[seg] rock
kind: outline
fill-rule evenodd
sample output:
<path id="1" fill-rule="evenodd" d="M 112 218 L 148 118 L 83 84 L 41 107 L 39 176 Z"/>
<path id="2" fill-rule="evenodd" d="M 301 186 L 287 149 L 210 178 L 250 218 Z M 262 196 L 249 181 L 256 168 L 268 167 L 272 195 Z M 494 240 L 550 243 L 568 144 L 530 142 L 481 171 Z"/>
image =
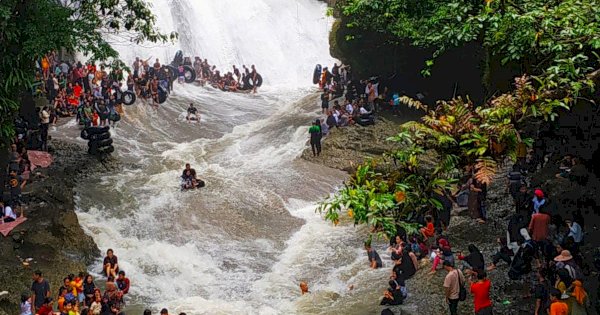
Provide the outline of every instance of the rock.
<path id="1" fill-rule="evenodd" d="M 310 147 L 305 150 L 302 155 L 304 159 L 348 172 L 352 172 L 356 166 L 362 163 L 368 159 L 373 159 L 380 162 L 383 159 L 382 154 L 393 149 L 396 144 L 386 139 L 398 133 L 399 124 L 383 118 L 379 118 L 375 125 L 364 127 L 358 125 L 332 129 L 328 135 L 322 139 L 322 154 L 318 157 L 313 157 Z"/>
<path id="2" fill-rule="evenodd" d="M 14 233 L 12 236 L 13 241 L 16 243 L 22 243 L 23 241 L 23 236 L 19 233 Z"/>
<path id="3" fill-rule="evenodd" d="M 29 287 L 33 270 L 39 269 L 50 283 L 53 294 L 58 289 L 64 276 L 69 273 L 76 273 L 87 270 L 87 266 L 100 256 L 100 252 L 92 238 L 83 231 L 76 216 L 73 190 L 79 178 L 77 172 L 81 170 L 88 176 L 93 176 L 99 172 L 106 172 L 104 166 L 86 154 L 85 149 L 77 145 L 52 140 L 56 151 L 53 153 L 54 163 L 47 169 L 40 169 L 41 175 L 34 179 L 24 188 L 29 194 L 30 200 L 25 206 L 24 214 L 28 219 L 13 231 L 10 239 L 0 237 L 0 251 L 2 255 L 0 261 L 0 279 L 1 289 L 7 290 L 10 294 L 0 297 L 0 314 L 18 314 L 18 307 L 21 292 Z M 25 260 L 18 257 L 27 257 Z"/>

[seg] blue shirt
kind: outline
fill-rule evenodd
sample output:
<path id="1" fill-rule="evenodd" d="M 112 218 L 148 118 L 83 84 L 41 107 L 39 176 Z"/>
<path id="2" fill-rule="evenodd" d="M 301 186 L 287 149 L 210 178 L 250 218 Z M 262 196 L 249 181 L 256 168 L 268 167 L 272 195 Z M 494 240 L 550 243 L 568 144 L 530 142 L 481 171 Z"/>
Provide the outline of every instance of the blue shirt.
<path id="1" fill-rule="evenodd" d="M 569 232 L 568 236 L 572 236 L 575 242 L 575 243 L 579 243 L 582 241 L 583 235 L 583 231 L 580 225 L 576 222 L 572 222 Z"/>

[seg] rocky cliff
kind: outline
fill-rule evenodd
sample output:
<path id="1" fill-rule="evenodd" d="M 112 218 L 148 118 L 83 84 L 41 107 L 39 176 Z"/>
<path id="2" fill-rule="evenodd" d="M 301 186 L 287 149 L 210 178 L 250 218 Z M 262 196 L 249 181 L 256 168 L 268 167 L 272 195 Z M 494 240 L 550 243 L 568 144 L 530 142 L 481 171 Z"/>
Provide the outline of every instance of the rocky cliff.
<path id="1" fill-rule="evenodd" d="M 21 293 L 30 291 L 32 271 L 41 270 L 51 286 L 52 296 L 55 296 L 62 280 L 67 274 L 85 272 L 88 265 L 101 255 L 92 238 L 82 230 L 75 212 L 74 191 L 78 179 L 107 170 L 99 161 L 85 153 L 85 148 L 75 145 L 52 141 L 54 162 L 48 169 L 36 169 L 31 182 L 24 191 L 24 198 L 27 203 L 24 212 L 28 220 L 14 229 L 7 238 L 0 236 L 0 291 L 8 291 L 8 294 L 0 296 L 0 314 L 17 314 Z"/>

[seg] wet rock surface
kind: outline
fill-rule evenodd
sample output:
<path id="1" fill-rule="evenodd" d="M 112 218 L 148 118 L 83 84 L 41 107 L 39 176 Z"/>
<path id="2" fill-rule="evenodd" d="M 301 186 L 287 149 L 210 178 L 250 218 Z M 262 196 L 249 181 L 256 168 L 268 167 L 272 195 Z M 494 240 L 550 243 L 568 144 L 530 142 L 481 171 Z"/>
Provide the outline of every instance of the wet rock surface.
<path id="1" fill-rule="evenodd" d="M 323 138 L 322 143 L 322 151 L 320 157 L 313 157 L 310 147 L 303 152 L 302 158 L 312 162 L 348 172 L 350 172 L 359 164 L 369 159 L 373 159 L 377 161 L 382 161 L 382 154 L 393 149 L 395 144 L 385 139 L 397 134 L 399 130 L 399 124 L 387 118 L 378 118 L 375 125 L 365 127 L 358 125 L 331 129 L 328 135 Z"/>
<path id="2" fill-rule="evenodd" d="M 36 270 L 41 270 L 50 284 L 53 296 L 55 296 L 64 276 L 70 273 L 76 273 L 87 270 L 87 266 L 95 259 L 100 256 L 100 252 L 92 238 L 82 230 L 75 212 L 74 188 L 79 180 L 116 167 L 116 162 L 109 160 L 101 162 L 86 153 L 86 148 L 78 145 L 61 142 L 54 140 L 51 144 L 54 163 L 47 169 L 36 168 L 33 172 L 24 192 L 24 213 L 28 220 L 18 226 L 6 237 L 0 237 L 0 291 L 8 291 L 8 294 L 0 296 L 0 314 L 17 314 L 22 292 L 28 292 L 31 285 L 31 275 Z"/>

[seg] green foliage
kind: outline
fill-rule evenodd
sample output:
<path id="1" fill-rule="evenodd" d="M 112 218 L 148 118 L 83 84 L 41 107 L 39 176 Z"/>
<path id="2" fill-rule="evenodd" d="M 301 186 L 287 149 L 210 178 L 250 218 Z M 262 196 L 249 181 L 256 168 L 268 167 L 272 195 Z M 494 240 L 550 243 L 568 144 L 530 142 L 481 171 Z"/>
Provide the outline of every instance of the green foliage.
<path id="1" fill-rule="evenodd" d="M 30 88 L 34 78 L 35 60 L 51 51 L 63 49 L 67 51 L 84 53 L 93 60 L 102 60 L 119 57 L 117 53 L 106 40 L 107 36 L 132 43 L 139 43 L 144 41 L 163 42 L 176 39 L 176 33 L 166 35 L 155 30 L 156 19 L 145 2 L 141 0 L 129 0 L 125 1 L 103 0 L 1 0 L 0 5 L 0 83 L 0 147 L 8 143 L 14 134 L 12 123 L 15 112 L 19 110 L 20 94 Z"/>
<path id="2" fill-rule="evenodd" d="M 510 1 L 502 0 L 487 0 L 483 1 L 463 0 L 438 1 L 428 0 L 420 1 L 410 0 L 345 0 L 341 5 L 344 16 L 354 28 L 388 34 L 394 42 L 409 42 L 416 46 L 434 49 L 433 59 L 426 61 L 423 75 L 429 75 L 435 59 L 449 48 L 475 41 L 504 63 L 513 62 L 521 65 L 524 72 L 535 77 L 546 90 L 562 89 L 567 95 L 555 99 L 548 106 L 568 107 L 583 89 L 590 89 L 594 84 L 585 76 L 598 66 L 598 56 L 593 52 L 600 49 L 600 0 L 565 0 L 559 1 L 525 0 Z M 555 117 L 549 112 L 541 112 L 547 120 Z"/>
<path id="3" fill-rule="evenodd" d="M 432 195 L 448 189 L 464 169 L 471 169 L 478 181 L 489 183 L 495 175 L 498 163 L 507 158 L 515 159 L 518 145 L 523 143 L 530 147 L 533 140 L 521 138 L 518 126 L 533 119 L 554 120 L 561 109 L 568 109 L 582 94 L 594 91 L 594 81 L 600 77 L 599 65 L 600 57 L 596 52 L 600 47 L 600 0 L 566 0 L 560 1 L 522 0 L 515 1 L 495 0 L 476 1 L 468 0 L 435 1 L 431 0 L 345 0 L 340 4 L 349 28 L 368 30 L 387 35 L 393 43 L 410 43 L 415 46 L 433 49 L 432 59 L 427 60 L 422 74 L 429 75 L 437 57 L 450 48 L 475 41 L 504 63 L 518 63 L 527 75 L 516 78 L 514 91 L 500 95 L 485 103 L 475 106 L 470 100 L 458 98 L 450 101 L 439 101 L 434 108 L 404 96 L 400 102 L 425 113 L 421 121 L 405 123 L 397 135 L 388 140 L 398 142 L 397 149 L 387 154 L 395 161 L 386 172 L 376 173 L 366 165 L 361 166 L 342 190 L 326 201 L 319 208 L 327 218 L 337 223 L 342 210 L 351 208 L 355 224 L 368 224 L 373 234 L 393 236 L 397 225 L 406 224 L 415 214 L 441 207 Z M 389 203 L 393 195 L 395 204 Z"/>
<path id="4" fill-rule="evenodd" d="M 458 178 L 463 175 L 462 169 L 471 169 L 476 179 L 485 183 L 490 183 L 496 174 L 498 163 L 507 158 L 515 159 L 519 143 L 531 146 L 531 140 L 522 138 L 517 127 L 518 123 L 534 117 L 536 112 L 552 111 L 545 103 L 532 100 L 531 95 L 536 92 L 529 80 L 525 76 L 515 79 L 515 92 L 502 95 L 477 107 L 469 101 L 458 98 L 448 101 L 441 101 L 433 108 L 414 100 L 403 98 L 403 103 L 423 110 L 426 114 L 418 121 L 407 122 L 400 127 L 400 132 L 387 140 L 397 143 L 396 149 L 386 155 L 395 161 L 381 168 L 382 172 L 376 172 L 372 163 L 359 166 L 351 178 L 341 190 L 332 197 L 322 203 L 319 210 L 325 213 L 325 218 L 337 224 L 343 211 L 348 210 L 348 215 L 354 220 L 354 224 L 366 224 L 371 227 L 370 232 L 380 237 L 391 237 L 395 234 L 397 225 L 404 225 L 417 215 L 432 210 L 441 209 L 442 205 L 434 196 L 444 194 L 452 189 Z M 411 228 L 411 232 L 416 232 L 416 225 Z"/>

